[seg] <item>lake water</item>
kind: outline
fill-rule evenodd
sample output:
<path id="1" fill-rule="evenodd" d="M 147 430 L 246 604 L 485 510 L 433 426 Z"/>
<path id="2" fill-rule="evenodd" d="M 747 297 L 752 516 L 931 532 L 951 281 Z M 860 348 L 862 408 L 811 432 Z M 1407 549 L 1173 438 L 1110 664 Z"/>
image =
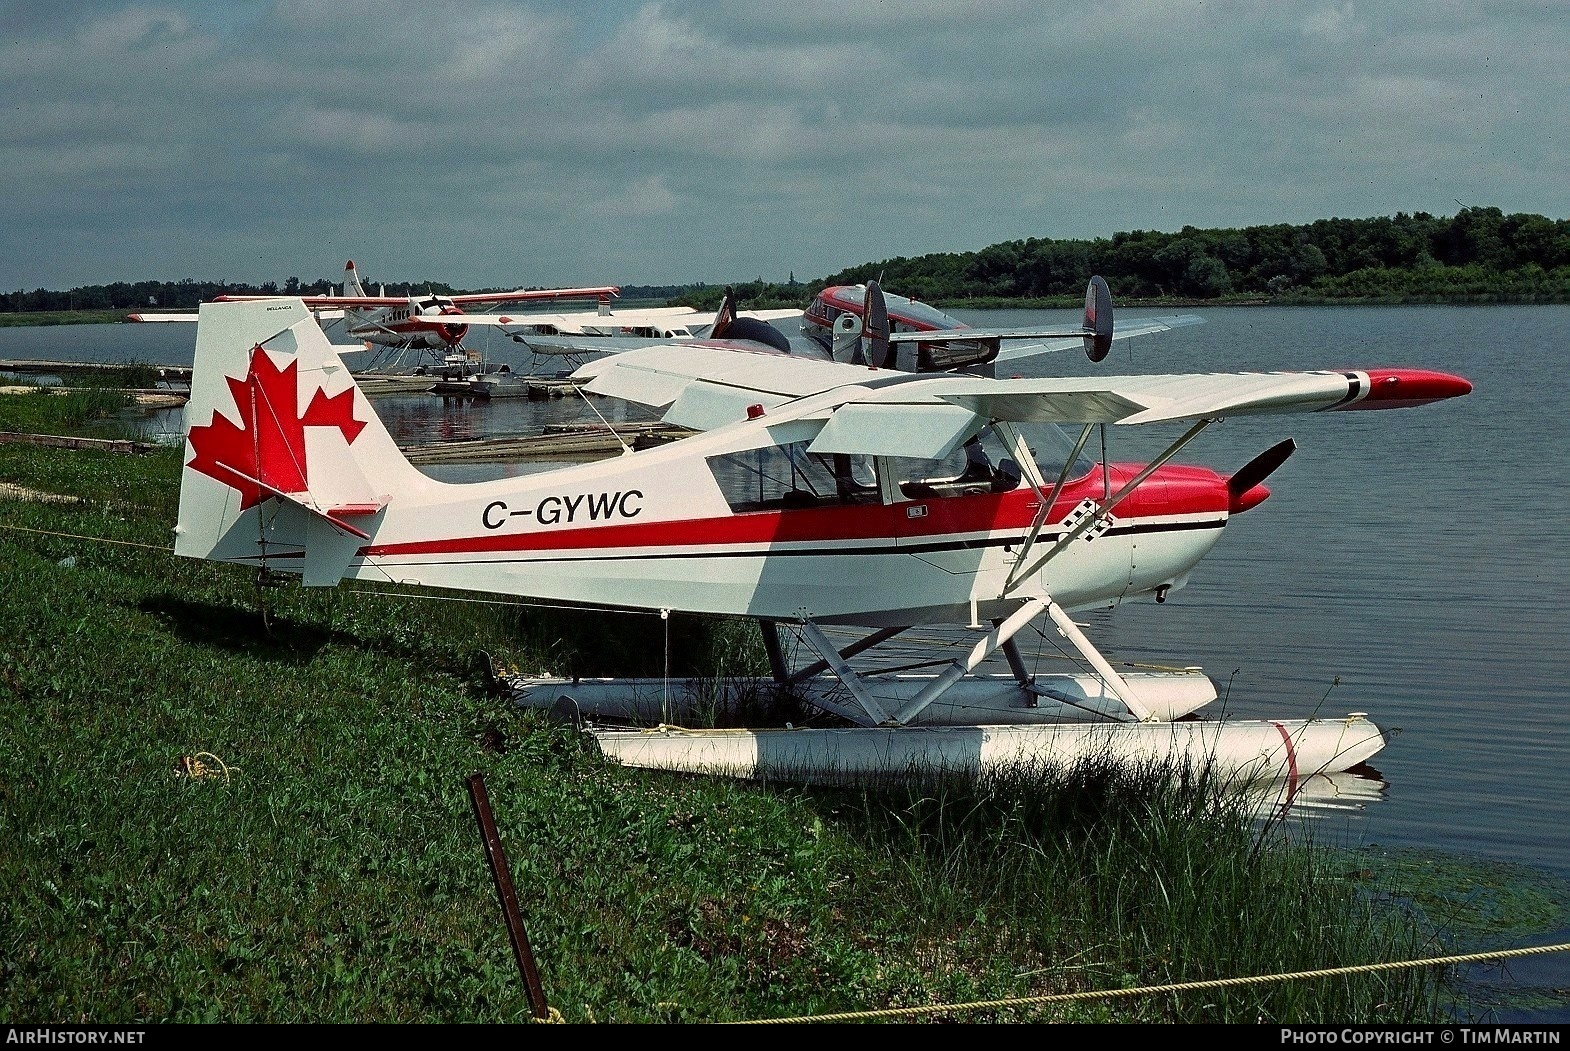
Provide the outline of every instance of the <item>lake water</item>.
<path id="1" fill-rule="evenodd" d="M 1570 526 L 1570 431 L 1562 355 L 1570 344 L 1570 306 L 1199 309 L 1206 323 L 1120 343 L 1097 365 L 1076 351 L 1041 356 L 1016 370 L 1029 376 L 1411 366 L 1458 372 L 1476 385 L 1466 398 L 1414 410 L 1228 419 L 1205 432 L 1177 458 L 1230 471 L 1287 436 L 1299 449 L 1269 480 L 1270 500 L 1230 522 L 1218 547 L 1166 603 L 1143 602 L 1082 616 L 1089 635 L 1113 658 L 1204 667 L 1224 693 L 1226 711 L 1241 717 L 1293 718 L 1366 711 L 1383 729 L 1400 731 L 1374 762 L 1387 787 L 1365 808 L 1328 818 L 1351 844 L 1429 850 L 1469 859 L 1526 865 L 1560 881 L 1570 881 Z M 373 402 L 400 442 L 537 432 L 545 419 L 593 418 L 584 399 L 482 403 L 417 394 Z M 0 358 L 190 363 L 194 326 L 110 325 L 0 330 Z M 1555 953 L 1480 968 L 1483 979 L 1539 991 L 1537 1003 L 1503 1006 L 1490 1021 L 1570 1022 L 1570 954 Z M 1112 459 L 1151 457 L 1184 428 L 1108 428 Z M 539 469 L 534 465 L 431 468 L 431 473 L 456 481 Z M 1041 320 L 1042 312 L 956 312 L 971 324 L 1012 325 Z M 484 350 L 527 371 L 526 351 L 498 339 Z M 1535 932 L 1521 944 L 1570 943 L 1570 929 Z M 1448 889 L 1458 901 L 1487 889 L 1459 884 Z M 1077 311 L 1046 315 L 1073 322 Z"/>

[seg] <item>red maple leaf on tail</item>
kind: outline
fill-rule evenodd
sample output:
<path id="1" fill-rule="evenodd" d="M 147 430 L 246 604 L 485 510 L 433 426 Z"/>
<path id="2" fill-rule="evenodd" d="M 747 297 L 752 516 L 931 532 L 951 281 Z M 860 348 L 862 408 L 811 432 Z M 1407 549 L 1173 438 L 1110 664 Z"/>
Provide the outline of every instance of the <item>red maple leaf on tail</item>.
<path id="1" fill-rule="evenodd" d="M 261 502 L 274 491 L 293 494 L 308 490 L 304 432 L 305 426 L 336 426 L 351 445 L 366 424 L 353 416 L 353 388 L 331 397 L 319 388 L 302 416 L 298 411 L 297 361 L 292 360 L 280 371 L 259 344 L 253 350 L 245 379 L 226 378 L 240 415 L 238 424 L 215 411 L 211 425 L 192 427 L 188 436 L 195 453 L 186 466 L 209 476 L 239 491 L 242 511 Z"/>

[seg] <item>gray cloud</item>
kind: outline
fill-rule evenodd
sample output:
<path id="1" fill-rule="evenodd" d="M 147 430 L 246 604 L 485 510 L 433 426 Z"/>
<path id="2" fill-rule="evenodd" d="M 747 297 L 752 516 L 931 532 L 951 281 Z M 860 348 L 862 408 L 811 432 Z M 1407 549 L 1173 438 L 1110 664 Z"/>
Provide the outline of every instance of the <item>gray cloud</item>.
<path id="1" fill-rule="evenodd" d="M 156 2 L 13 5 L 0 38 L 0 161 L 9 183 L 0 205 L 0 287 L 55 287 L 143 278 L 216 277 L 252 281 L 335 277 L 349 256 L 385 280 L 443 279 L 465 287 L 815 277 L 867 259 L 976 248 L 1013 237 L 1104 237 L 1120 230 L 1245 225 L 1481 205 L 1566 217 L 1565 150 L 1570 78 L 1561 68 L 1570 33 L 1557 3 L 1288 0 L 1273 6 L 1214 0 L 1113 0 L 1093 7 L 1017 2 L 962 6 L 916 0 L 778 5 L 686 2 L 595 4 L 280 2 L 215 5 Z"/>

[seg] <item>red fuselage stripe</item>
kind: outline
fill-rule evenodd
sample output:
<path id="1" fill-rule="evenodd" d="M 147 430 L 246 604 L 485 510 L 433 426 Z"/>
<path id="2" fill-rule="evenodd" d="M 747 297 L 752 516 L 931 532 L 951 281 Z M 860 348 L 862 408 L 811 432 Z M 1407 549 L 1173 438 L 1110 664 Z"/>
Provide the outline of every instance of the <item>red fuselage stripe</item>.
<path id="1" fill-rule="evenodd" d="M 831 543 L 897 538 L 903 543 L 1026 531 L 1034 517 L 1038 499 L 1032 489 L 1020 489 L 1009 493 L 941 498 L 882 506 L 853 505 L 730 514 L 722 517 L 641 523 L 633 522 L 521 532 L 503 532 L 369 546 L 363 552 L 367 557 L 546 550 L 719 547 L 747 545 Z M 1224 479 L 1208 469 L 1169 466 L 1161 469 L 1112 512 L 1119 520 L 1226 513 L 1230 500 Z M 1100 472 L 1094 472 L 1059 497 L 1051 521 L 1060 521 L 1088 495 L 1100 496 Z M 1115 465 L 1110 472 L 1114 489 L 1132 473 L 1127 465 Z M 921 504 L 928 512 L 918 519 L 907 516 L 907 508 Z"/>

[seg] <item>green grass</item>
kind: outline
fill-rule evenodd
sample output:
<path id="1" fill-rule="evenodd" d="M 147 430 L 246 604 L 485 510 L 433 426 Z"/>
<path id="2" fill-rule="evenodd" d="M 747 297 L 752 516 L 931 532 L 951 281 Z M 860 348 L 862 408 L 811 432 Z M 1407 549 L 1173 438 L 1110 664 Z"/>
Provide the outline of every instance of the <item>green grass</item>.
<path id="1" fill-rule="evenodd" d="M 0 312 L 0 327 L 12 327 L 54 325 L 119 323 L 125 322 L 129 310 L 73 310 L 69 311 L 46 311 Z"/>
<path id="2" fill-rule="evenodd" d="M 0 431 L 36 434 L 66 435 L 78 432 L 103 437 L 109 431 L 125 430 L 119 425 L 121 415 L 134 404 L 129 395 L 110 389 L 98 389 L 63 391 L 45 386 L 36 386 L 25 392 L 0 395 Z"/>
<path id="3" fill-rule="evenodd" d="M 1293 824 L 1263 825 L 1202 779 L 1088 766 L 1059 775 L 828 789 L 680 776 L 623 768 L 602 758 L 584 737 L 496 694 L 490 663 L 604 674 L 661 674 L 667 626 L 657 619 L 403 598 L 339 589 L 258 588 L 249 571 L 170 555 L 180 459 L 176 450 L 136 456 L 0 445 L 0 480 L 81 498 L 78 504 L 0 503 L 0 886 L 0 1016 L 37 1022 L 521 1022 L 530 1016 L 467 794 L 466 778 L 483 774 L 547 997 L 567 1022 L 735 1021 L 957 1003 L 1275 973 L 1434 955 L 1443 948 L 1423 918 L 1346 875 L 1348 863 Z M 1446 1020 L 1449 992 L 1439 973 L 1415 970 L 1033 1008 L 939 1011 L 913 1021 L 1400 1022 Z M 755 645 L 730 622 L 672 618 L 671 674 L 724 674 L 756 663 Z"/>

